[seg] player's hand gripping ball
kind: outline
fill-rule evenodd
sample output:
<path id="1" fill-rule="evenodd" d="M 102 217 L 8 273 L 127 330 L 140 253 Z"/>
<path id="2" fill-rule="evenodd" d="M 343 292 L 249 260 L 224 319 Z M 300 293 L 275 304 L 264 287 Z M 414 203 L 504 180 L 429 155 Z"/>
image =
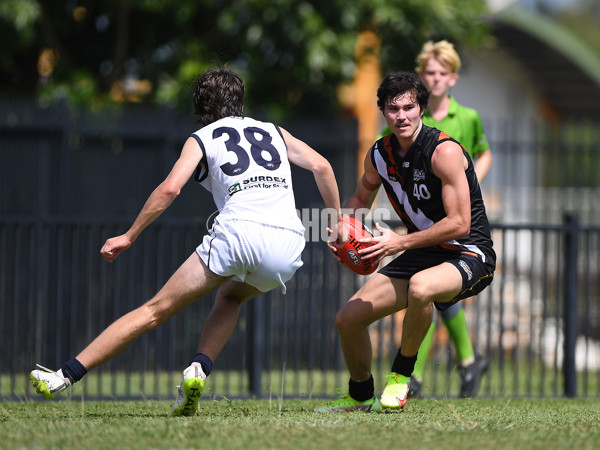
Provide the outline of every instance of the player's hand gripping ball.
<path id="1" fill-rule="evenodd" d="M 373 237 L 373 233 L 360 221 L 352 217 L 344 217 L 343 222 L 346 227 L 348 234 L 348 240 L 343 242 L 343 246 L 337 248 L 337 253 L 345 266 L 354 272 L 361 275 L 367 275 L 373 273 L 377 268 L 378 264 L 373 262 L 373 258 L 363 258 L 357 251 L 375 244 L 373 243 L 363 243 L 359 242 L 360 239 Z"/>

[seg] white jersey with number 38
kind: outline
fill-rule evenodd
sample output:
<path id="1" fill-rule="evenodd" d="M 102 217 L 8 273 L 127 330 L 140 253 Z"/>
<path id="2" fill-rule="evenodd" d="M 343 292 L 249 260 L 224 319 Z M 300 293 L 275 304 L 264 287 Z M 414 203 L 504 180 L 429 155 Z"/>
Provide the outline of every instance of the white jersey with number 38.
<path id="1" fill-rule="evenodd" d="M 204 154 L 202 162 L 197 171 L 195 178 L 211 193 L 220 212 L 219 217 L 248 220 L 303 232 L 304 228 L 297 214 L 292 186 L 290 164 L 287 157 L 287 148 L 279 128 L 271 123 L 258 121 L 250 118 L 228 117 L 217 121 L 195 132 L 192 136 L 196 139 Z"/>

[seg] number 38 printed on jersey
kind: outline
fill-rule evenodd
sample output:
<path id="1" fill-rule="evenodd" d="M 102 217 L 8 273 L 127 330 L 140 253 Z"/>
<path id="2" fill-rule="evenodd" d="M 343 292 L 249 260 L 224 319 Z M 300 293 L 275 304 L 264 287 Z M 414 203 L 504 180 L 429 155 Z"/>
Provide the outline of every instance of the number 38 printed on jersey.
<path id="1" fill-rule="evenodd" d="M 250 154 L 252 158 L 257 164 L 266 169 L 272 171 L 278 169 L 281 164 L 281 159 L 277 150 L 272 144 L 272 136 L 263 129 L 255 127 L 248 127 L 243 129 L 244 138 L 250 143 Z M 250 157 L 247 150 L 241 144 L 241 136 L 235 128 L 227 127 L 218 127 L 213 132 L 213 138 L 216 139 L 224 135 L 229 136 L 225 142 L 225 146 L 228 152 L 233 152 L 237 158 L 237 162 L 233 163 L 229 162 L 221 165 L 220 168 L 228 176 L 240 175 L 246 171 L 250 165 Z M 268 153 L 272 159 L 264 159 L 263 152 Z"/>

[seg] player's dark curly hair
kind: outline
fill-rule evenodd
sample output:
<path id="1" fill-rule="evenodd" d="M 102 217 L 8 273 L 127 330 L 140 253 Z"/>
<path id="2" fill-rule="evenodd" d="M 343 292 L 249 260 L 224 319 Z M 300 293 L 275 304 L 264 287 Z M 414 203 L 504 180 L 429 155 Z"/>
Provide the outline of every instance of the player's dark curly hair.
<path id="1" fill-rule="evenodd" d="M 421 109 L 422 114 L 428 106 L 429 92 L 418 76 L 411 72 L 396 72 L 387 74 L 381 83 L 377 91 L 377 104 L 380 110 L 383 111 L 386 103 L 408 92 L 412 92 L 416 96 L 416 100 Z"/>
<path id="2" fill-rule="evenodd" d="M 195 79 L 193 85 L 193 97 L 194 111 L 193 116 L 195 120 L 204 126 L 214 122 L 222 118 L 232 116 L 243 117 L 244 89 L 244 82 L 240 76 L 226 67 L 209 70 Z"/>

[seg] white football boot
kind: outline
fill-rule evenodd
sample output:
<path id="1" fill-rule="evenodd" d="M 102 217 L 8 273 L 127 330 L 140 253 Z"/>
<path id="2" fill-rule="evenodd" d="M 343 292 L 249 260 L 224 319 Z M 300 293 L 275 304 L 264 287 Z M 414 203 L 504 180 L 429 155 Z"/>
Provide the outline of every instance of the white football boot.
<path id="1" fill-rule="evenodd" d="M 183 381 L 178 387 L 178 394 L 171 412 L 171 416 L 193 416 L 198 410 L 198 402 L 203 390 L 206 377 L 199 363 L 194 362 L 187 368 L 183 372 Z"/>
<path id="2" fill-rule="evenodd" d="M 54 398 L 54 394 L 57 394 L 70 387 L 72 383 L 68 378 L 64 376 L 61 369 L 55 372 L 40 365 L 36 364 L 39 369 L 34 370 L 30 373 L 29 377 L 38 394 L 40 394 L 46 399 L 50 399 Z"/>

